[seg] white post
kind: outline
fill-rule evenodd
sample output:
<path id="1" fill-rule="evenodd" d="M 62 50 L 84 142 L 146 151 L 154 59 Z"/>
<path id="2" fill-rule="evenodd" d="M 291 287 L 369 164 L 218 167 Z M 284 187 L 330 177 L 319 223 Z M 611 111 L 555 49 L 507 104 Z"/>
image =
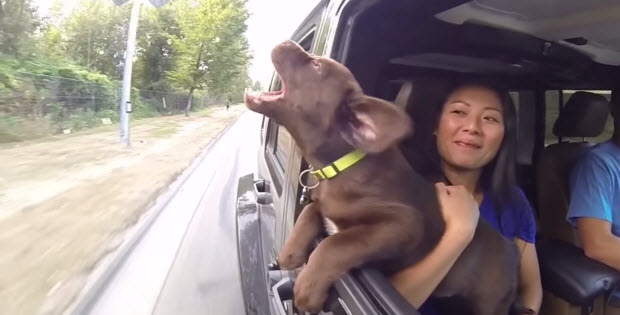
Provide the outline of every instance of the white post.
<path id="1" fill-rule="evenodd" d="M 136 33 L 138 25 L 140 7 L 143 0 L 134 0 L 131 15 L 129 26 L 126 52 L 125 57 L 124 69 L 122 87 L 122 94 L 120 107 L 121 127 L 120 134 L 121 142 L 129 146 L 130 144 L 129 116 L 127 104 L 130 100 L 132 71 L 132 64 L 135 51 L 136 41 Z"/>

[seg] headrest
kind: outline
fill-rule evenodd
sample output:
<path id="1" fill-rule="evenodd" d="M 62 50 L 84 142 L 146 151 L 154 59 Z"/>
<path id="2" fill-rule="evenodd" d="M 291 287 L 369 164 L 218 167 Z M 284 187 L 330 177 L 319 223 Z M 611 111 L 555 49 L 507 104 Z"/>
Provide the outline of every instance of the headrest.
<path id="1" fill-rule="evenodd" d="M 553 134 L 557 136 L 568 137 L 595 137 L 601 134 L 603 130 L 609 114 L 609 108 L 607 99 L 601 95 L 589 92 L 580 91 L 573 94 L 564 106 L 553 128 Z"/>

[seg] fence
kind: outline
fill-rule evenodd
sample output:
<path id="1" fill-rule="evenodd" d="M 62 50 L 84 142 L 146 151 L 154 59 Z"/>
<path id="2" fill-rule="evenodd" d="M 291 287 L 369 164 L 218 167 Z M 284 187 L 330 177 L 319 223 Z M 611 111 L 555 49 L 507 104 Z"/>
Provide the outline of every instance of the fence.
<path id="1" fill-rule="evenodd" d="M 118 121 L 121 92 L 120 83 L 111 83 L 98 77 L 94 77 L 90 80 L 84 80 L 23 72 L 17 72 L 7 84 L 0 84 L 0 142 L 8 142 L 40 137 L 46 135 L 60 133 L 68 129 L 73 131 L 97 126 L 102 124 L 102 119 L 107 118 L 114 122 Z M 133 110 L 132 117 L 136 119 L 161 115 L 177 114 L 185 110 L 189 94 L 138 89 L 134 88 L 131 94 L 131 98 Z M 192 103 L 193 109 L 199 109 L 219 103 L 217 99 L 206 96 L 198 96 L 194 95 Z"/>

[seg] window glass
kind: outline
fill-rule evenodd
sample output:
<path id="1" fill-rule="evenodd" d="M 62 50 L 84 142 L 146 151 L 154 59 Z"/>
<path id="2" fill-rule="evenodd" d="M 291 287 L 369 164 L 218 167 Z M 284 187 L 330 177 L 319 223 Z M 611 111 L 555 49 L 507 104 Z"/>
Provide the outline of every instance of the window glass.
<path id="1" fill-rule="evenodd" d="M 277 137 L 277 142 L 275 152 L 276 158 L 281 167 L 284 169 L 288 158 L 290 153 L 291 145 L 292 138 L 286 129 L 282 126 L 278 126 Z"/>

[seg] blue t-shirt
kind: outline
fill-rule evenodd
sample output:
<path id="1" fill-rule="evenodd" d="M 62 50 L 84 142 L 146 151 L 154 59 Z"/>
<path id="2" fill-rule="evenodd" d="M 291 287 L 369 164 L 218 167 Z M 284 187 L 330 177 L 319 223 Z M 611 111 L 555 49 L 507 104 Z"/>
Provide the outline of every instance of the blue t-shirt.
<path id="1" fill-rule="evenodd" d="M 571 178 L 571 198 L 567 218 L 570 223 L 574 226 L 577 218 L 583 217 L 601 219 L 612 223 L 612 234 L 620 237 L 620 148 L 610 140 L 596 145 L 587 153 L 581 158 L 573 170 Z"/>
<path id="2" fill-rule="evenodd" d="M 515 200 L 510 204 L 505 205 L 501 217 L 501 221 L 499 220 L 490 192 L 484 192 L 483 200 L 480 206 L 480 212 L 481 218 L 489 222 L 491 226 L 499 232 L 505 237 L 510 239 L 519 238 L 529 243 L 534 243 L 536 234 L 536 225 L 532 209 L 528 200 L 521 189 L 518 189 Z M 423 315 L 433 315 L 437 314 L 435 303 L 437 302 L 431 297 L 422 305 L 418 311 Z"/>

